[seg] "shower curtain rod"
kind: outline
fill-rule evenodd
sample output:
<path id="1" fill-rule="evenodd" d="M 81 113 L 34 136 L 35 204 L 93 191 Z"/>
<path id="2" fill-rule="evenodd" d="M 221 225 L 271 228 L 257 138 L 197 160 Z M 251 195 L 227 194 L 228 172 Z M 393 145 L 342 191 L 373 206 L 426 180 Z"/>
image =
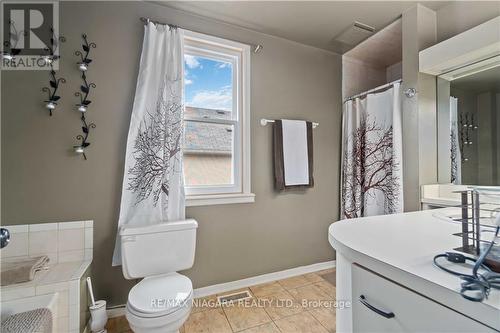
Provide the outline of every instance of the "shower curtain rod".
<path id="1" fill-rule="evenodd" d="M 169 27 L 179 28 L 197 33 L 203 34 L 207 35 L 205 34 L 207 33 L 198 31 L 192 29 L 188 29 L 175 25 L 170 24 L 163 22 L 158 21 L 143 17 L 140 17 L 140 19 L 145 25 L 149 22 L 151 22 L 155 24 L 166 25 L 171 26 Z M 232 39 L 227 38 L 223 38 L 231 41 L 248 45 L 252 47 L 252 52 L 255 53 L 259 53 L 263 48 L 264 47 L 260 44 L 256 44 L 248 43 Z"/>
<path id="2" fill-rule="evenodd" d="M 356 95 L 350 97 L 344 100 L 344 103 L 350 100 L 367 95 L 371 93 L 379 91 L 389 87 L 397 83 L 401 83 L 403 79 L 399 79 L 386 84 L 385 84 L 369 90 Z"/>

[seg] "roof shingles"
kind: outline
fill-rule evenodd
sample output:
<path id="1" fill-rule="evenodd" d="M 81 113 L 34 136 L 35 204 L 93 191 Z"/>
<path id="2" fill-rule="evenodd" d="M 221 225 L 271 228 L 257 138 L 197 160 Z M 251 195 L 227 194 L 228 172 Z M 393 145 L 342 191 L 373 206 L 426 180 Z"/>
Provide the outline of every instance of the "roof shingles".
<path id="1" fill-rule="evenodd" d="M 231 125 L 198 122 L 185 120 L 185 132 L 184 149 L 185 153 L 198 154 L 230 154 L 232 150 L 232 137 L 233 133 Z M 230 119 L 231 115 L 231 111 L 207 109 L 191 107 L 185 107 L 185 118 L 210 119 Z"/>

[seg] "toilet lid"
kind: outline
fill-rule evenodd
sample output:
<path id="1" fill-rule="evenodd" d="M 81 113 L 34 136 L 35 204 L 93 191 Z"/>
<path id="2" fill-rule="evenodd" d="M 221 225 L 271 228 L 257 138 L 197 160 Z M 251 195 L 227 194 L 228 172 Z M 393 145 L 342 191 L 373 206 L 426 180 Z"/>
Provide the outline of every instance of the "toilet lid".
<path id="1" fill-rule="evenodd" d="M 172 274 L 150 277 L 145 278 L 132 288 L 128 297 L 128 305 L 137 312 L 147 315 L 165 315 L 176 311 L 188 305 L 187 302 L 191 302 L 192 286 L 190 279 L 177 273 Z"/>

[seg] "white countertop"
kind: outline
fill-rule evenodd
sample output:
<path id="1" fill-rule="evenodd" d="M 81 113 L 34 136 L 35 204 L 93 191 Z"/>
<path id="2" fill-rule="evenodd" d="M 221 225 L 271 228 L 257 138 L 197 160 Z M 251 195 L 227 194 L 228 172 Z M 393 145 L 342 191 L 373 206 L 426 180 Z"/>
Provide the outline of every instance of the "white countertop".
<path id="1" fill-rule="evenodd" d="M 344 220 L 332 224 L 329 228 L 329 241 L 335 249 L 355 262 L 364 265 L 409 288 L 469 316 L 500 330 L 500 290 L 492 290 L 488 299 L 481 303 L 467 301 L 459 295 L 461 279 L 443 271 L 433 265 L 433 257 L 437 254 L 453 250 L 461 245 L 461 237 L 451 235 L 460 231 L 462 225 L 438 217 L 443 214 L 456 214 L 460 212 L 458 208 L 445 208 L 445 209 L 422 211 L 409 213 Z"/>

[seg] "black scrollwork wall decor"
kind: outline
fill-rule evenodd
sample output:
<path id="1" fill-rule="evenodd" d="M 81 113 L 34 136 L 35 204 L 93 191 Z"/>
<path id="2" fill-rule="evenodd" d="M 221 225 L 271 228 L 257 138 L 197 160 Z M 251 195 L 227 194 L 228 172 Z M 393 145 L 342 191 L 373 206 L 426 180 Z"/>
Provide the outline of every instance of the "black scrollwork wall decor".
<path id="1" fill-rule="evenodd" d="M 76 138 L 80 141 L 78 145 L 73 146 L 74 152 L 83 156 L 86 161 L 87 157 L 85 151 L 90 144 L 88 141 L 90 130 L 96 128 L 95 123 L 88 123 L 85 115 L 91 102 L 88 98 L 91 90 L 96 88 L 95 83 L 88 81 L 86 73 L 88 69 L 88 66 L 92 60 L 88 58 L 89 53 L 91 48 L 96 48 L 96 43 L 88 43 L 86 34 L 82 34 L 83 42 L 82 47 L 84 52 L 76 51 L 74 55 L 80 56 L 81 61 L 77 63 L 78 67 L 81 72 L 81 77 L 83 82 L 80 87 L 80 91 L 75 92 L 75 96 L 80 98 L 79 104 L 76 104 L 77 109 L 81 114 L 80 118 L 82 125 L 82 130 L 83 134 L 79 134 Z"/>
<path id="2" fill-rule="evenodd" d="M 55 36 L 53 28 L 50 29 L 51 33 L 50 44 L 45 50 L 47 53 L 43 58 L 48 66 L 50 66 L 50 74 L 49 87 L 43 87 L 42 90 L 48 94 L 48 99 L 43 102 L 45 102 L 45 106 L 49 111 L 50 116 L 52 116 L 52 112 L 56 107 L 61 97 L 56 94 L 61 83 L 66 83 L 66 80 L 63 78 L 57 78 L 56 73 L 54 69 L 54 62 L 61 58 L 56 53 L 60 42 L 64 42 L 66 41 L 65 37 L 61 36 Z"/>
<path id="3" fill-rule="evenodd" d="M 97 126 L 93 123 L 88 124 L 85 117 L 84 113 L 82 113 L 81 118 L 83 135 L 81 134 L 76 136 L 76 139 L 80 141 L 81 142 L 77 145 L 73 146 L 74 150 L 75 153 L 80 154 L 84 157 L 85 160 L 87 160 L 87 156 L 86 155 L 85 150 L 90 144 L 91 143 L 87 141 L 89 134 L 90 129 L 93 129 Z"/>
<path id="4" fill-rule="evenodd" d="M 45 106 L 49 111 L 50 116 L 52 116 L 52 112 L 56 107 L 57 103 L 60 99 L 61 97 L 56 94 L 61 83 L 65 83 L 67 81 L 63 78 L 57 78 L 56 76 L 56 72 L 52 69 L 51 68 L 50 75 L 50 79 L 49 81 L 50 87 L 43 87 L 42 90 L 48 94 L 48 99 L 44 101 L 46 103 Z"/>
<path id="5" fill-rule="evenodd" d="M 91 102 L 92 101 L 88 99 L 89 93 L 90 95 L 90 90 L 96 88 L 96 85 L 93 83 L 88 83 L 87 78 L 85 72 L 82 72 L 81 76 L 83 83 L 80 87 L 80 91 L 76 92 L 75 91 L 75 96 L 80 97 L 80 103 L 76 105 L 78 109 L 79 112 L 86 112 Z"/>
<path id="6" fill-rule="evenodd" d="M 462 163 L 465 163 L 469 161 L 469 157 L 470 151 L 468 148 L 475 144 L 472 137 L 475 137 L 474 131 L 478 130 L 478 126 L 473 113 L 468 112 L 466 113 L 460 113 L 459 123 L 460 127 L 459 134 L 459 140 Z"/>
<path id="7" fill-rule="evenodd" d="M 17 54 L 18 56 L 21 52 L 21 49 L 16 47 L 22 34 L 27 37 L 27 33 L 24 30 L 18 31 L 13 20 L 9 20 L 10 31 L 9 36 L 9 40 L 5 40 L 3 43 L 2 58 L 7 61 L 12 61 Z"/>
<path id="8" fill-rule="evenodd" d="M 83 52 L 79 51 L 79 50 L 75 52 L 75 55 L 80 56 L 81 60 L 81 61 L 77 63 L 79 69 L 83 72 L 88 70 L 89 65 L 92 61 L 93 60 L 89 58 L 89 55 L 91 48 L 96 48 L 96 44 L 92 42 L 88 44 L 87 36 L 86 34 L 82 34 L 83 42 L 82 46 Z"/>
<path id="9" fill-rule="evenodd" d="M 44 49 L 47 53 L 43 58 L 47 64 L 51 66 L 52 70 L 54 61 L 58 60 L 61 57 L 57 54 L 56 54 L 60 43 L 66 42 L 66 38 L 63 36 L 56 36 L 53 28 L 51 28 L 50 31 L 51 32 L 50 45 Z"/>

